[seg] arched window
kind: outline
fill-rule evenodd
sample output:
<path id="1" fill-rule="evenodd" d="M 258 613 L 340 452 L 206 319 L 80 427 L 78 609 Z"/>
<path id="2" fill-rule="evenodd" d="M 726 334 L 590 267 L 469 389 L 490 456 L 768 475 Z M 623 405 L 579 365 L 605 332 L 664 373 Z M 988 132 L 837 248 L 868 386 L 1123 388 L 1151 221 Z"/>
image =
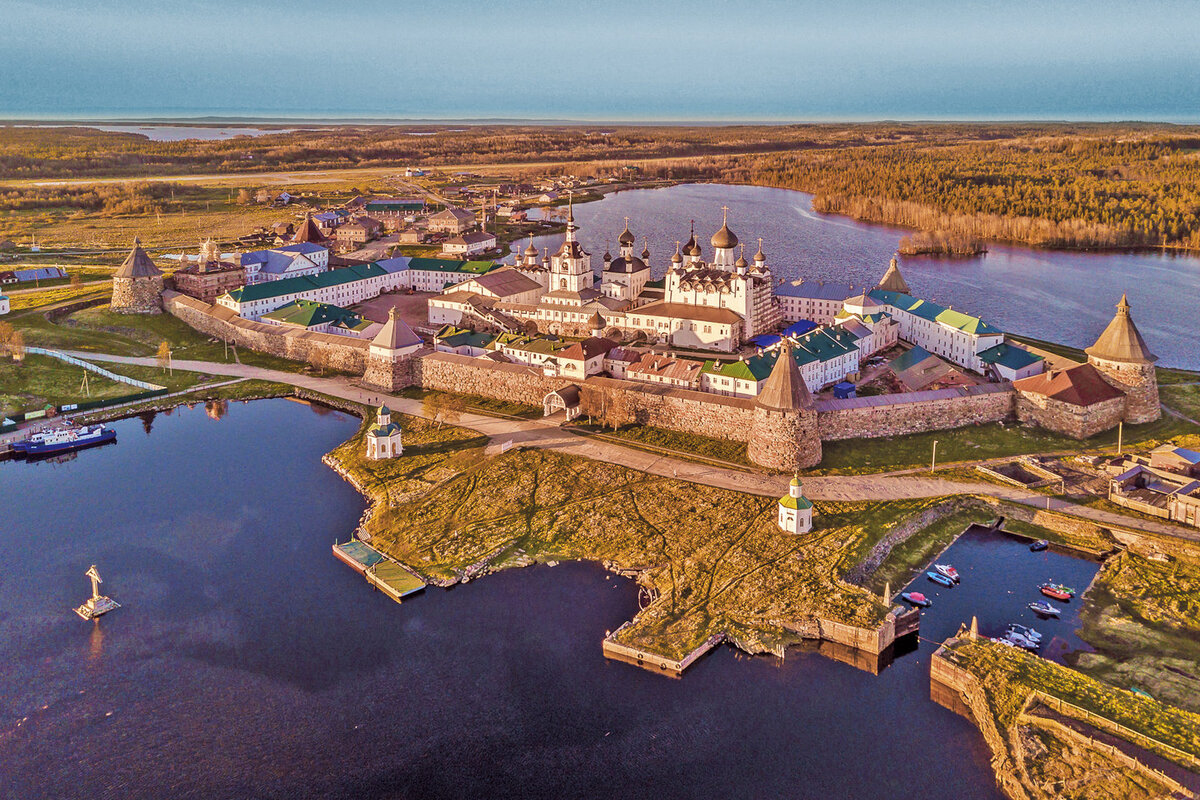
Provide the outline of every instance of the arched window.
<path id="1" fill-rule="evenodd" d="M 563 279 L 560 279 L 560 289 L 566 290 L 567 286 L 567 282 L 565 278 L 561 278 Z"/>

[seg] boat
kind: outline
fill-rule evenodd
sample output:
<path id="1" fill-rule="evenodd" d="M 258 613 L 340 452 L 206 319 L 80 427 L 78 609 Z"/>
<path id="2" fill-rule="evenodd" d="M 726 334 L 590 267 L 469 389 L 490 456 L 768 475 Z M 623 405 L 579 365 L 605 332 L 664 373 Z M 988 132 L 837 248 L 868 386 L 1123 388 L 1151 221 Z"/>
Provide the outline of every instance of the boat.
<path id="1" fill-rule="evenodd" d="M 1072 595 L 1051 584 L 1044 584 L 1039 587 L 1042 594 L 1048 597 L 1065 602 L 1070 600 Z"/>
<path id="2" fill-rule="evenodd" d="M 1049 546 L 1049 541 L 1042 539 L 1044 540 L 1038 540 L 1032 543 L 1029 549 L 1034 552 L 1045 551 Z"/>
<path id="3" fill-rule="evenodd" d="M 919 592 L 902 592 L 901 598 L 912 605 L 920 607 L 928 607 L 932 605 L 932 601 L 923 594 Z"/>
<path id="4" fill-rule="evenodd" d="M 1030 639 L 1020 634 L 1010 630 L 1002 639 L 1007 641 L 1018 647 L 1028 650 L 1035 650 L 1040 647 L 1040 643 Z"/>
<path id="5" fill-rule="evenodd" d="M 950 587 L 954 586 L 954 581 L 947 577 L 937 572 L 932 571 L 928 571 L 926 575 L 928 579 L 943 586 Z"/>
<path id="6" fill-rule="evenodd" d="M 1040 615 L 1051 617 L 1057 617 L 1061 612 L 1059 609 L 1044 601 L 1030 602 L 1027 606 L 1036 613 Z"/>
<path id="7" fill-rule="evenodd" d="M 956 583 L 960 581 L 960 577 L 958 571 L 953 566 L 945 564 L 934 564 L 934 570 L 945 577 L 949 578 Z"/>
<path id="8" fill-rule="evenodd" d="M 1015 632 L 1032 641 L 1039 642 L 1042 640 L 1042 634 L 1035 629 L 1014 623 L 1008 625 L 1007 630 Z"/>
<path id="9" fill-rule="evenodd" d="M 1068 594 L 1069 596 L 1073 596 L 1078 593 L 1073 588 L 1057 583 L 1048 584 L 1058 591 Z"/>
<path id="10" fill-rule="evenodd" d="M 13 443 L 12 448 L 15 454 L 29 456 L 40 456 L 77 450 L 116 440 L 116 430 L 98 425 L 93 426 L 70 427 L 38 432 L 24 440 Z"/>

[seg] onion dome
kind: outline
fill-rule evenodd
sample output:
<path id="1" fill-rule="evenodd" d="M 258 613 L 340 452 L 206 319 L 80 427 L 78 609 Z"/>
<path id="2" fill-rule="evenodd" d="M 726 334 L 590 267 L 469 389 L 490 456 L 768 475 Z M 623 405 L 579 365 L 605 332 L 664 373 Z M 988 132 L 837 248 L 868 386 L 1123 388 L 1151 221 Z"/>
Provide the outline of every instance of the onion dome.
<path id="1" fill-rule="evenodd" d="M 681 264 L 683 259 L 682 258 L 679 247 L 679 243 L 677 241 L 677 247 L 676 251 L 672 256 L 670 261 L 674 264 Z"/>
<path id="2" fill-rule="evenodd" d="M 643 260 L 648 262 L 651 254 L 648 248 L 648 242 L 644 239 L 644 247 L 641 253 L 641 257 Z"/>
<path id="3" fill-rule="evenodd" d="M 634 236 L 629 229 L 628 223 L 628 219 L 626 219 L 626 226 L 623 232 L 619 235 L 618 240 L 619 244 L 623 246 L 632 246 L 636 240 Z"/>
<path id="4" fill-rule="evenodd" d="M 603 256 L 603 260 L 606 264 L 612 261 L 612 256 L 610 252 L 606 248 L 606 250 Z"/>
<path id="5" fill-rule="evenodd" d="M 711 237 L 711 245 L 717 249 L 731 249 L 737 246 L 739 241 L 727 225 L 727 207 L 724 211 L 724 215 L 722 227 Z"/>
<path id="6" fill-rule="evenodd" d="M 759 242 L 759 247 L 757 252 L 754 257 L 755 262 L 765 262 L 766 258 L 762 246 L 762 240 L 760 237 Z"/>
<path id="7" fill-rule="evenodd" d="M 529 256 L 536 257 L 539 252 L 533 241 L 533 235 L 530 238 L 530 243 L 524 252 L 524 255 L 528 257 Z"/>
<path id="8" fill-rule="evenodd" d="M 744 257 L 744 254 L 741 254 L 735 263 L 735 267 L 743 269 L 749 267 L 748 263 Z"/>

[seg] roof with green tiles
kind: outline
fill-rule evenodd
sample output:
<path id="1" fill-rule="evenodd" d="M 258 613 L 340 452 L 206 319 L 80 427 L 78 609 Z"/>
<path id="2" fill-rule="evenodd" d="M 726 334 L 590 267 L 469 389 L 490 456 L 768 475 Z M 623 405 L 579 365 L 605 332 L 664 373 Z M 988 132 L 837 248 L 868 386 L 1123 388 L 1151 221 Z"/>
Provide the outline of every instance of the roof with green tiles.
<path id="1" fill-rule="evenodd" d="M 246 303 L 326 288 L 369 278 L 387 276 L 388 272 L 374 264 L 356 264 L 311 275 L 294 277 L 281 280 L 249 285 L 231 291 L 225 295 L 240 303 Z"/>
<path id="2" fill-rule="evenodd" d="M 793 509 L 807 509 L 812 508 L 812 503 L 805 497 L 794 498 L 789 495 L 784 497 L 780 498 L 779 503 L 782 507 Z"/>
<path id="3" fill-rule="evenodd" d="M 897 292 L 880 289 L 876 289 L 868 295 L 879 302 L 907 311 L 917 316 L 975 335 L 998 335 L 1003 332 L 978 318 L 939 305 L 935 303 Z"/>
<path id="4" fill-rule="evenodd" d="M 852 333 L 836 328 L 824 328 L 815 330 L 793 340 L 792 357 L 799 367 L 818 361 L 825 362 L 855 351 L 857 338 Z M 749 381 L 763 381 L 769 376 L 778 356 L 778 348 L 737 361 L 721 362 L 713 360 L 705 362 L 702 372 Z"/>
<path id="5" fill-rule="evenodd" d="M 415 257 L 409 261 L 409 270 L 444 272 L 457 272 L 475 275 L 482 275 L 504 266 L 492 261 L 464 261 L 452 259 L 443 259 Z"/>
<path id="6" fill-rule="evenodd" d="M 279 323 L 308 327 L 332 323 L 340 323 L 353 331 L 367 328 L 371 323 L 355 313 L 339 306 L 303 299 L 297 299 L 263 316 L 264 319 L 269 319 Z"/>
<path id="7" fill-rule="evenodd" d="M 979 358 L 985 363 L 998 365 L 1014 370 L 1022 369 L 1044 359 L 1025 349 L 1013 345 L 1006 342 L 1002 343 L 979 353 Z"/>
<path id="8" fill-rule="evenodd" d="M 922 347 L 918 346 L 914 347 L 898 356 L 891 361 L 889 365 L 893 372 L 898 373 L 908 369 L 925 360 L 934 356 Z"/>
<path id="9" fill-rule="evenodd" d="M 494 334 L 474 331 L 467 329 L 458 329 L 451 325 L 446 325 L 435 334 L 435 341 L 451 347 L 469 346 L 480 348 L 486 348 L 498 337 Z"/>

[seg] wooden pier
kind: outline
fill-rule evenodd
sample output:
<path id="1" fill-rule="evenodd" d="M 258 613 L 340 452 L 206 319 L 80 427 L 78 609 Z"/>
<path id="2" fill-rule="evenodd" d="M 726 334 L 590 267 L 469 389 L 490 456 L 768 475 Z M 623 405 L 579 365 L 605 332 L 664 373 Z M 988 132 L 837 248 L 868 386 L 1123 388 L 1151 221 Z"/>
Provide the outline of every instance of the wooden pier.
<path id="1" fill-rule="evenodd" d="M 353 540 L 332 546 L 334 556 L 363 576 L 374 587 L 399 603 L 404 598 L 421 591 L 425 588 L 425 582 L 408 569 L 361 541 Z"/>

